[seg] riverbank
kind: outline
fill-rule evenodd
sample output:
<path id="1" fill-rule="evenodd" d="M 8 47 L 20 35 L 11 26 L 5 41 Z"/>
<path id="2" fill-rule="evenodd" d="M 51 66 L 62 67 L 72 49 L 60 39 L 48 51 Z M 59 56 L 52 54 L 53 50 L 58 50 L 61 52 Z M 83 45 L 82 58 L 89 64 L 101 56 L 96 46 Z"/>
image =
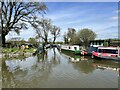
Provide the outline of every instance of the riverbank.
<path id="1" fill-rule="evenodd" d="M 17 48 L 4 48 L 1 50 L 0 57 L 1 58 L 8 57 L 9 58 L 23 56 L 28 56 L 33 55 L 33 53 L 37 50 L 35 48 L 25 49 L 24 50 Z"/>
<path id="2" fill-rule="evenodd" d="M 33 52 L 37 49 L 33 48 L 25 49 L 23 50 L 19 48 L 4 48 L 0 51 L 2 51 L 2 53 L 16 53 L 21 51 L 26 52 Z"/>

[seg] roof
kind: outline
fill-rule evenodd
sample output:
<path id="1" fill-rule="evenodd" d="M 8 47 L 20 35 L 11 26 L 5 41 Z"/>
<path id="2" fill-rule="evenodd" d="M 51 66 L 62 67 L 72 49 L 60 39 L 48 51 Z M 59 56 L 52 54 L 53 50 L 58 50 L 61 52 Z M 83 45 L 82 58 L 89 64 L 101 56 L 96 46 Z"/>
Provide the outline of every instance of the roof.
<path id="1" fill-rule="evenodd" d="M 98 47 L 98 49 L 111 49 L 116 50 L 120 47 Z"/>
<path id="2" fill-rule="evenodd" d="M 107 40 L 105 40 L 92 40 L 89 42 L 103 42 Z"/>
<path id="3" fill-rule="evenodd" d="M 61 45 L 64 46 L 80 46 L 78 45 Z"/>

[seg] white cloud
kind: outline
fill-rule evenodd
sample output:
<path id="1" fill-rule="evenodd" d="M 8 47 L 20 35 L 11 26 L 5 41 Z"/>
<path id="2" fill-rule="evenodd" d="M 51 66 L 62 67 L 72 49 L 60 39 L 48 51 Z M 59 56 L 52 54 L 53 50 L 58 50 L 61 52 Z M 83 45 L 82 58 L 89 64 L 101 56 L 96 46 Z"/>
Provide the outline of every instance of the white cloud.
<path id="1" fill-rule="evenodd" d="M 29 30 L 21 30 L 20 35 L 17 35 L 14 31 L 10 32 L 9 33 L 6 37 L 6 40 L 9 40 L 11 38 L 20 37 L 21 39 L 28 40 L 29 38 L 34 36 L 35 35 L 35 31 L 31 28 L 27 29 Z"/>
<path id="2" fill-rule="evenodd" d="M 118 20 L 120 17 L 118 19 L 118 16 L 114 16 L 109 19 L 114 20 Z"/>
<path id="3" fill-rule="evenodd" d="M 117 10 L 114 12 L 119 13 L 120 13 L 120 10 Z"/>
<path id="4" fill-rule="evenodd" d="M 54 15 L 49 15 L 48 18 L 49 16 L 52 20 L 56 21 L 54 20 L 59 20 L 65 18 L 69 16 L 71 16 L 71 14 L 58 14 Z"/>

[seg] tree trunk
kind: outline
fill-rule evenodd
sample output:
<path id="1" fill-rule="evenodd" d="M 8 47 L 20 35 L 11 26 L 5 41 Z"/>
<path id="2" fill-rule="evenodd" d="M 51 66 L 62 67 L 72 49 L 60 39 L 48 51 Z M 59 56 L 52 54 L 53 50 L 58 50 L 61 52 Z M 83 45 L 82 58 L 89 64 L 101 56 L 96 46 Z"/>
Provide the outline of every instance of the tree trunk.
<path id="1" fill-rule="evenodd" d="M 45 41 L 45 46 L 48 42 L 47 37 L 44 41 Z"/>
<path id="2" fill-rule="evenodd" d="M 53 44 L 55 44 L 55 42 L 56 38 L 54 36 Z"/>
<path id="3" fill-rule="evenodd" d="M 0 48 L 2 45 L 2 36 L 0 36 Z"/>
<path id="4" fill-rule="evenodd" d="M 5 40 L 5 36 L 2 32 L 2 47 L 5 47 L 5 43 L 6 39 Z"/>

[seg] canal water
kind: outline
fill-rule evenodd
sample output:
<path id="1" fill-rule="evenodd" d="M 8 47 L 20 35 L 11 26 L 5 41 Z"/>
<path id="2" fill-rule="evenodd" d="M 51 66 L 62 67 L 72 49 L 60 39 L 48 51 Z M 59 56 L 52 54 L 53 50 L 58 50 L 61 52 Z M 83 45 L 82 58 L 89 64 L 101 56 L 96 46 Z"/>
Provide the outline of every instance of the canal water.
<path id="1" fill-rule="evenodd" d="M 84 56 L 74 55 L 68 52 L 59 52 L 56 47 L 52 49 L 48 49 L 46 53 L 37 55 L 35 56 L 25 57 L 15 58 L 9 59 L 11 58 L 7 58 L 4 60 L 2 60 L 2 87 L 5 88 L 118 88 L 118 75 L 119 77 L 118 68 L 119 70 L 118 65 L 119 62 L 110 60 L 96 60 L 89 58 L 91 57 Z"/>

